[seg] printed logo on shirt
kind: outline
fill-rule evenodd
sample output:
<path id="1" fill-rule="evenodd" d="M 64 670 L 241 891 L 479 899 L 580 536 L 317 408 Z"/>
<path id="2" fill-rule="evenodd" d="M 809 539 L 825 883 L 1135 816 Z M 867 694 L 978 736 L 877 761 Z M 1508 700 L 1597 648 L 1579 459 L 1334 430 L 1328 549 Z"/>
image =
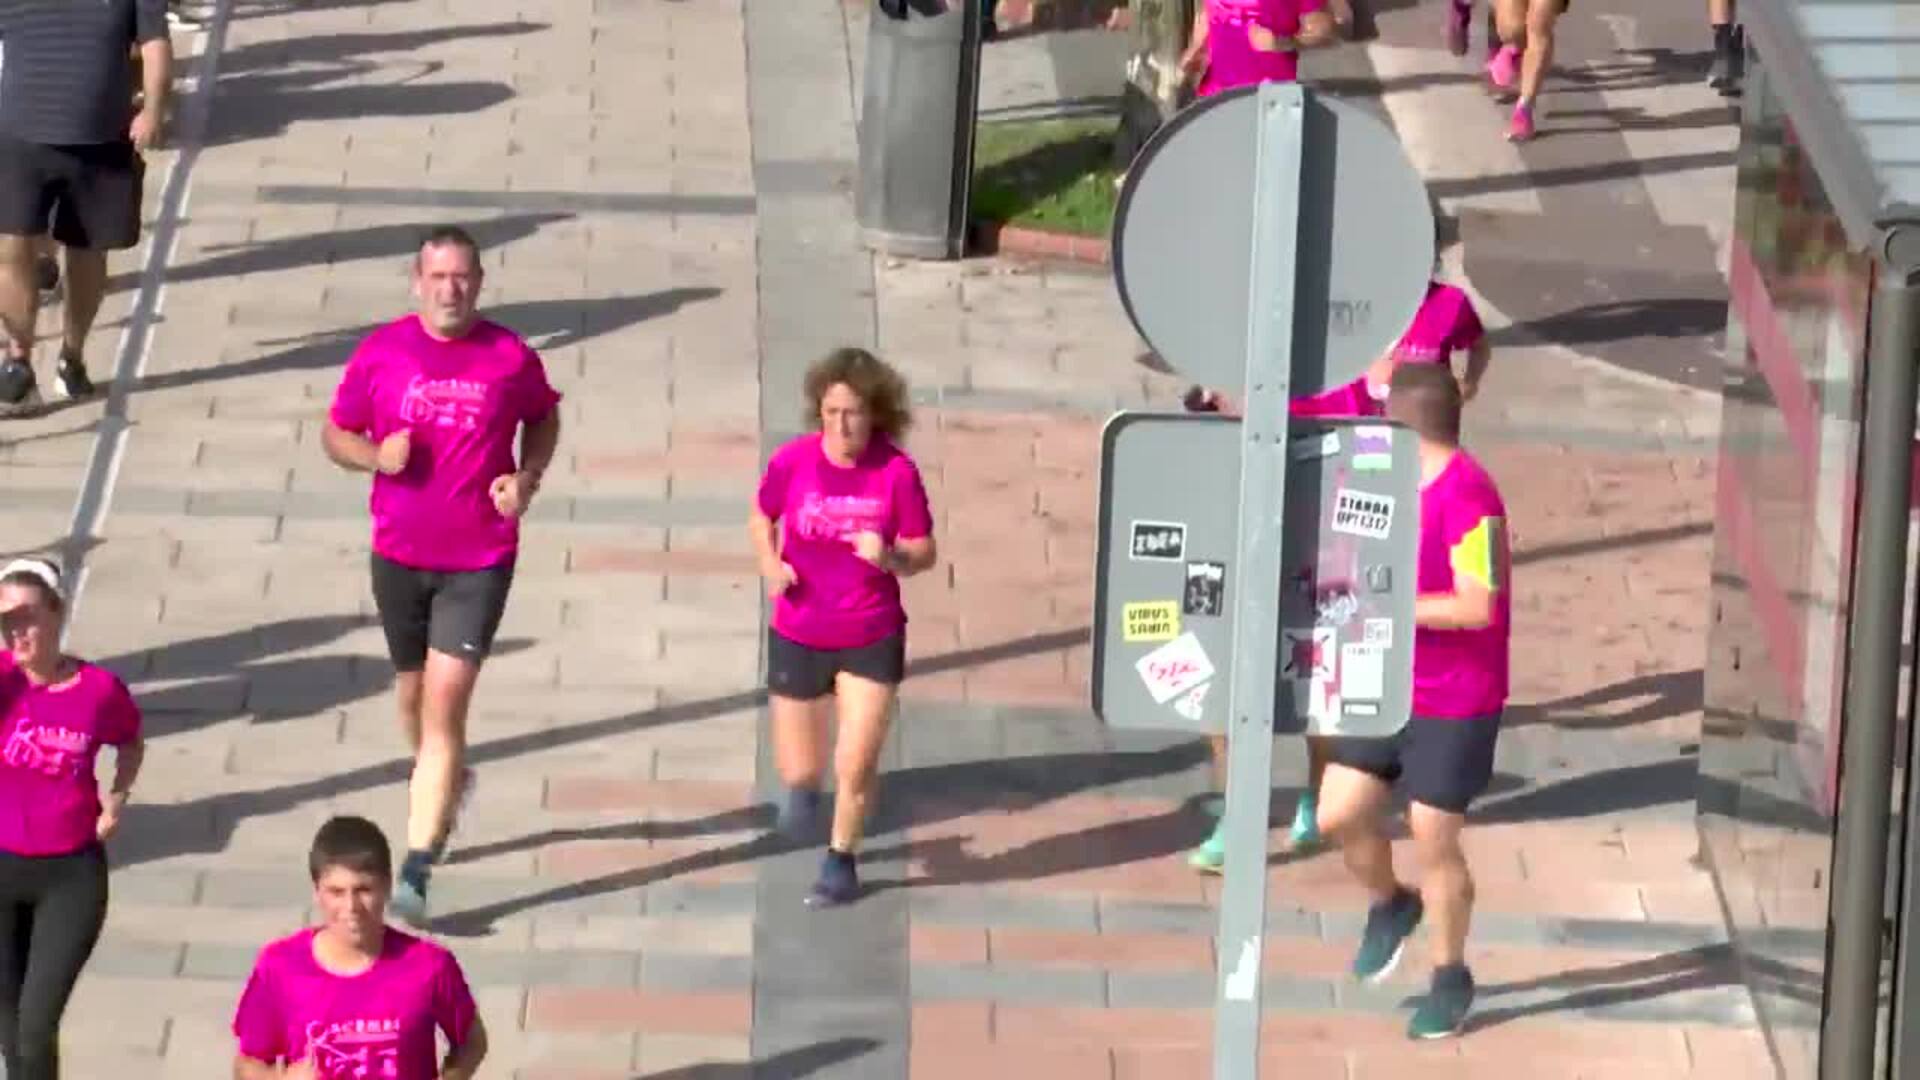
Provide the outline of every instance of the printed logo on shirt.
<path id="1" fill-rule="evenodd" d="M 308 1058 L 320 1080 L 395 1080 L 399 1075 L 400 1022 L 388 1019 L 357 1019 L 328 1023 L 312 1022 L 307 1025 Z"/>
<path id="2" fill-rule="evenodd" d="M 856 533 L 864 531 L 883 532 L 886 505 L 883 500 L 864 496 L 829 496 L 809 491 L 793 515 L 794 536 L 798 539 L 816 541 L 850 540 Z"/>
<path id="3" fill-rule="evenodd" d="M 400 419 L 410 425 L 469 431 L 478 428 L 485 411 L 488 394 L 487 384 L 473 380 L 457 379 L 432 380 L 415 374 L 410 380 L 400 405 Z"/>
<path id="4" fill-rule="evenodd" d="M 33 724 L 29 718 L 24 718 L 9 737 L 0 757 L 10 767 L 36 772 L 52 777 L 77 773 L 82 766 L 94 740 L 88 734 L 57 726 Z"/>

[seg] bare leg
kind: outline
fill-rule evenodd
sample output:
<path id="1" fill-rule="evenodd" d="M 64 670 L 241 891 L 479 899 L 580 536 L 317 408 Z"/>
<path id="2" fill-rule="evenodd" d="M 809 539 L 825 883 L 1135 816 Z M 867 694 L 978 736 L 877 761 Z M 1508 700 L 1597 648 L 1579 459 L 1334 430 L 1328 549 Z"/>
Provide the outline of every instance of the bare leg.
<path id="1" fill-rule="evenodd" d="M 864 827 L 876 796 L 879 758 L 889 733 L 896 687 L 843 673 L 836 678 L 836 695 L 839 731 L 835 753 L 836 790 L 830 848 L 849 855 L 857 851 L 864 833 Z"/>
<path id="2" fill-rule="evenodd" d="M 826 748 L 828 744 L 828 723 L 832 702 L 830 697 L 807 701 L 773 695 L 769 700 L 776 767 L 783 784 L 788 788 L 819 789 L 822 784 L 826 766 Z"/>
<path id="3" fill-rule="evenodd" d="M 466 727 L 468 710 L 480 670 L 480 664 L 430 649 L 423 674 L 420 737 L 410 788 L 410 808 L 407 840 L 410 851 L 433 851 L 446 838 L 466 755 Z"/>
<path id="4" fill-rule="evenodd" d="M 107 282 L 107 252 L 68 247 L 66 251 L 66 296 L 63 308 L 63 331 L 62 358 L 82 358 L 85 344 L 103 300 Z"/>
<path id="5" fill-rule="evenodd" d="M 422 706 L 423 694 L 423 673 L 419 671 L 397 672 L 395 680 L 397 705 L 400 723 L 411 752 L 417 756 L 421 745 Z"/>
<path id="6" fill-rule="evenodd" d="M 1435 968 L 1462 965 L 1475 895 L 1474 883 L 1459 841 L 1465 817 L 1415 802 L 1409 810 L 1410 826 L 1423 869 L 1420 889 L 1428 918 L 1432 920 L 1431 941 Z"/>
<path id="7" fill-rule="evenodd" d="M 1337 840 L 1350 875 L 1368 892 L 1370 902 L 1377 904 L 1391 900 L 1400 889 L 1393 865 L 1391 845 L 1379 825 L 1391 789 L 1385 781 L 1356 769 L 1333 763 L 1326 768 L 1319 799 L 1319 822 L 1322 833 Z"/>
<path id="8" fill-rule="evenodd" d="M 30 356 L 35 337 L 38 302 L 38 291 L 33 267 L 35 239 L 31 237 L 14 235 L 0 235 L 0 324 L 9 340 L 9 358 L 25 359 Z"/>
<path id="9" fill-rule="evenodd" d="M 1532 0 L 1527 9 L 1525 25 L 1525 45 L 1521 74 L 1520 105 L 1531 108 L 1537 98 L 1551 65 L 1555 43 L 1555 25 L 1559 16 L 1561 0 Z"/>

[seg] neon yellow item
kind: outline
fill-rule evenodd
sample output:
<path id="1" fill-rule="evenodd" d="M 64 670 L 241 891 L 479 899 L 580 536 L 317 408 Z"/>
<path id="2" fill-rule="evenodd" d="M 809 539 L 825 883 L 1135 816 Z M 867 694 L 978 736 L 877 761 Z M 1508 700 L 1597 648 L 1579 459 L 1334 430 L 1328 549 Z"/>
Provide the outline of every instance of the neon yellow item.
<path id="1" fill-rule="evenodd" d="M 1473 581 L 1491 592 L 1499 592 L 1503 586 L 1498 555 L 1504 548 L 1504 520 L 1499 517 L 1489 516 L 1483 518 L 1450 549 L 1450 564 L 1455 575 Z"/>

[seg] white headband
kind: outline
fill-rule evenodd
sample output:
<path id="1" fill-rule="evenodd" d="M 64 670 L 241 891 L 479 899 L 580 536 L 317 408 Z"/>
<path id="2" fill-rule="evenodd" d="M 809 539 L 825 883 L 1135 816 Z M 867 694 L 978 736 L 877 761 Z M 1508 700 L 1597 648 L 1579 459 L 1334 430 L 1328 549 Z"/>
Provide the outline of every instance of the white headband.
<path id="1" fill-rule="evenodd" d="M 0 580 L 22 574 L 31 576 L 43 584 L 58 598 L 64 600 L 64 593 L 60 584 L 58 571 L 53 564 L 44 560 L 25 558 L 13 560 L 0 569 Z"/>

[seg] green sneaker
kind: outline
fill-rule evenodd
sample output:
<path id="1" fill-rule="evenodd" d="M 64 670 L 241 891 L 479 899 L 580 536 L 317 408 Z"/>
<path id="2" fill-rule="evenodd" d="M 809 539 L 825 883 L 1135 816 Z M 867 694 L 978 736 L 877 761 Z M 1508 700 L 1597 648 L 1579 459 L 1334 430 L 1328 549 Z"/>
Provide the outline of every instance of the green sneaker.
<path id="1" fill-rule="evenodd" d="M 1223 871 L 1225 859 L 1225 825 L 1223 821 L 1216 825 L 1206 840 L 1189 854 L 1188 862 L 1191 867 L 1203 873 L 1218 874 Z"/>
<path id="2" fill-rule="evenodd" d="M 1299 797 L 1291 830 L 1292 845 L 1297 848 L 1317 847 L 1321 842 L 1321 837 L 1317 825 L 1317 803 L 1314 795 L 1308 791 Z"/>
<path id="3" fill-rule="evenodd" d="M 1409 1025 L 1409 1037 L 1418 1040 L 1431 1040 L 1457 1036 L 1464 1028 L 1475 994 L 1475 985 L 1469 969 L 1463 964 L 1434 969 L 1429 991 L 1414 1012 Z"/>
<path id="4" fill-rule="evenodd" d="M 1417 893 L 1404 889 L 1388 902 L 1371 905 L 1362 938 L 1352 965 L 1352 972 L 1358 979 L 1376 984 L 1386 979 L 1396 969 L 1408 939 L 1419 925 L 1424 914 L 1422 901 Z"/>

